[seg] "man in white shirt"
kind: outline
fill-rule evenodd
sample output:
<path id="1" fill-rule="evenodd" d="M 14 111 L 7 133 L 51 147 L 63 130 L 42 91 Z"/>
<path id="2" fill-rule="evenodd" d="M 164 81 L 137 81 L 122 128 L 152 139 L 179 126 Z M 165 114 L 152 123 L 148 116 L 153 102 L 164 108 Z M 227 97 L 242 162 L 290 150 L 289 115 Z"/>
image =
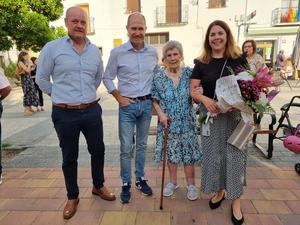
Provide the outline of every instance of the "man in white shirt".
<path id="1" fill-rule="evenodd" d="M 10 91 L 11 91 L 11 87 L 9 82 L 4 73 L 3 69 L 1 67 L 0 70 L 0 118 L 1 120 L 3 110 L 2 100 L 9 95 Z M 2 140 L 1 136 L 2 134 L 1 121 L 0 119 L 0 184 L 2 184 Z"/>

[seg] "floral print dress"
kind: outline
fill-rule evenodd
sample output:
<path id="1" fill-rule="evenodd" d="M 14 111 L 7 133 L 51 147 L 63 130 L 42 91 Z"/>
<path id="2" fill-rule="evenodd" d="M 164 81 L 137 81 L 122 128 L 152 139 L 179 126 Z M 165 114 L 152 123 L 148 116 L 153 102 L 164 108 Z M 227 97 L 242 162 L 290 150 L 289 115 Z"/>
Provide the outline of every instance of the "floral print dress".
<path id="1" fill-rule="evenodd" d="M 182 68 L 180 79 L 177 87 L 175 87 L 173 81 L 166 75 L 164 70 L 161 70 L 154 75 L 152 89 L 152 97 L 158 101 L 161 109 L 171 120 L 168 131 L 167 157 L 167 161 L 176 164 L 192 165 L 196 162 L 201 160 L 202 154 L 200 150 L 199 139 L 196 132 L 196 127 L 195 116 L 192 105 L 192 101 L 189 92 L 189 88 L 190 78 L 192 70 L 187 67 Z M 155 161 L 160 162 L 163 156 L 164 134 L 164 127 L 160 122 L 158 125 L 155 152 Z"/>
<path id="2" fill-rule="evenodd" d="M 34 85 L 32 78 L 31 80 L 31 76 L 29 73 L 25 73 L 19 76 L 21 76 L 21 81 L 23 92 L 23 106 L 26 107 L 34 106 L 37 107 L 39 103 L 38 98 Z"/>

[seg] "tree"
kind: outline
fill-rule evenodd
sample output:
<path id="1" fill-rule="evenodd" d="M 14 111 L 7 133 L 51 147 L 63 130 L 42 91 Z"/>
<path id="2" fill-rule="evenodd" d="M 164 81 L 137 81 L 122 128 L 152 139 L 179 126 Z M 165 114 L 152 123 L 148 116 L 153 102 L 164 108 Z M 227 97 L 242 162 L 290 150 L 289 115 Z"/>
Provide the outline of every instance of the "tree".
<path id="1" fill-rule="evenodd" d="M 15 44 L 18 49 L 31 49 L 38 52 L 47 42 L 62 36 L 66 33 L 62 27 L 56 28 L 50 27 L 49 22 L 56 20 L 63 14 L 63 9 L 62 0 L 0 0 L 0 51 L 8 50 Z"/>

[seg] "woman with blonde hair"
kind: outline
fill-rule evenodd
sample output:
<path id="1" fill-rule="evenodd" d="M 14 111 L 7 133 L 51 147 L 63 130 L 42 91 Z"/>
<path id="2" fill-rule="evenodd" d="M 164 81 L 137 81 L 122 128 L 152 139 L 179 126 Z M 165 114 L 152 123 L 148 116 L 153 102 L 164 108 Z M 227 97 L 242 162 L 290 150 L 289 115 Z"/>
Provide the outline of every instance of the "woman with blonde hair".
<path id="1" fill-rule="evenodd" d="M 201 142 L 203 155 L 201 181 L 201 190 L 208 194 L 215 193 L 209 202 L 210 209 L 215 209 L 219 207 L 224 199 L 232 200 L 231 209 L 231 220 L 234 225 L 241 225 L 244 220 L 241 210 L 240 200 L 245 182 L 246 162 L 246 152 L 242 151 L 231 145 L 227 141 L 241 119 L 240 111 L 234 110 L 224 113 L 220 113 L 217 103 L 215 92 L 216 80 L 223 77 L 231 74 L 229 67 L 233 70 L 237 69 L 241 66 L 245 66 L 247 62 L 245 58 L 241 57 L 241 53 L 235 42 L 229 27 L 224 21 L 216 20 L 209 25 L 205 38 L 204 47 L 203 51 L 193 70 L 190 83 L 190 93 L 195 102 L 201 103 L 200 109 L 200 113 L 204 114 L 208 112 L 218 115 L 211 118 L 207 123 L 203 123 L 201 129 Z M 203 94 L 199 89 L 200 82 L 203 88 Z"/>
<path id="2" fill-rule="evenodd" d="M 38 98 L 35 89 L 33 81 L 30 74 L 33 68 L 33 65 L 28 56 L 27 52 L 22 51 L 18 56 L 17 68 L 16 69 L 16 74 L 20 76 L 21 77 L 21 81 L 23 92 L 23 105 L 25 109 L 24 110 L 24 115 L 32 115 L 33 111 L 32 106 L 38 107 Z"/>

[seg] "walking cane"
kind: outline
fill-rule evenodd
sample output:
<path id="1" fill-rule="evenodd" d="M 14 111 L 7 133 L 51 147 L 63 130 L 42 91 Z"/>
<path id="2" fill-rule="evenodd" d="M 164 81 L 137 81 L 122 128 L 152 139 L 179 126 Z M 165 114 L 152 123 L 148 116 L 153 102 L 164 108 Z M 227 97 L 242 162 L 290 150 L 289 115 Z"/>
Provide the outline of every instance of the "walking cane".
<path id="1" fill-rule="evenodd" d="M 164 129 L 164 138 L 163 155 L 163 160 L 162 177 L 161 187 L 160 204 L 160 210 L 164 209 L 163 208 L 163 192 L 164 184 L 165 172 L 166 156 L 166 150 L 168 138 L 168 129 L 166 126 Z"/>

